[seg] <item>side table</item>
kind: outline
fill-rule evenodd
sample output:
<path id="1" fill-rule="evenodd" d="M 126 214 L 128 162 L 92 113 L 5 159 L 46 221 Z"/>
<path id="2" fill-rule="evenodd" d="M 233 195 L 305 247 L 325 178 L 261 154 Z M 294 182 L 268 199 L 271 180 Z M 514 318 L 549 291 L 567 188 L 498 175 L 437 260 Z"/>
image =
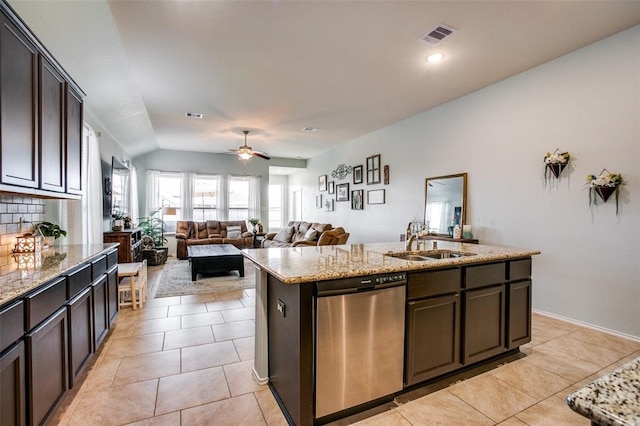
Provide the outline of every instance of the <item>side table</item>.
<path id="1" fill-rule="evenodd" d="M 254 233 L 253 236 L 253 240 L 252 244 L 253 248 L 261 248 L 261 244 L 265 237 L 266 233 Z"/>

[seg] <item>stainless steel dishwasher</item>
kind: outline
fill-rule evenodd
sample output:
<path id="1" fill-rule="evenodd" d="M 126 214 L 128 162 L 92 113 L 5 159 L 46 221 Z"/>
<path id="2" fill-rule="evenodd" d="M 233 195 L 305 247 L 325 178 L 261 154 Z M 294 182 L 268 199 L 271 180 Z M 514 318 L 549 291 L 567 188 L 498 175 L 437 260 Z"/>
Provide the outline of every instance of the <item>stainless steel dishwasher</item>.
<path id="1" fill-rule="evenodd" d="M 405 300 L 406 273 L 391 274 L 321 282 L 317 282 L 315 358 L 315 416 L 318 418 L 386 396 L 402 389 L 403 383 Z"/>

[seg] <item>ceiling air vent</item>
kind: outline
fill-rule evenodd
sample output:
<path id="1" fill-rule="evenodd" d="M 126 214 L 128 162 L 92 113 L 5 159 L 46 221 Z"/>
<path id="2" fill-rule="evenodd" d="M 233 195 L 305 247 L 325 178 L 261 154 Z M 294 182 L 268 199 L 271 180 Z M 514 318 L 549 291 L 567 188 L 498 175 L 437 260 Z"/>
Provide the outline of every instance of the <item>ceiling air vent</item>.
<path id="1" fill-rule="evenodd" d="M 436 45 L 440 42 L 445 38 L 451 35 L 455 30 L 452 28 L 445 25 L 441 24 L 431 30 L 420 37 L 419 40 L 424 43 L 432 46 Z"/>
<path id="2" fill-rule="evenodd" d="M 302 130 L 306 132 L 316 132 L 320 129 L 313 127 L 312 127 L 306 126 L 308 127 L 304 127 Z"/>
<path id="3" fill-rule="evenodd" d="M 202 119 L 203 118 L 203 114 L 202 113 L 190 112 L 186 112 L 185 115 L 188 118 Z"/>

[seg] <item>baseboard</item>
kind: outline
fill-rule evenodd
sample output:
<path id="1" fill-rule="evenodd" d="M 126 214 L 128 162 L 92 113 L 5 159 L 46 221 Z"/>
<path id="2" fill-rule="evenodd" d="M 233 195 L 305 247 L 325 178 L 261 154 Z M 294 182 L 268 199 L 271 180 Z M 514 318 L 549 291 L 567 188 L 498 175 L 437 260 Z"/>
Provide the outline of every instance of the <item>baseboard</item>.
<path id="1" fill-rule="evenodd" d="M 587 328 L 602 332 L 633 341 L 640 343 L 640 337 L 631 335 L 602 327 L 580 321 L 544 311 L 533 309 L 532 312 L 566 322 L 581 326 Z"/>
<path id="2" fill-rule="evenodd" d="M 259 385 L 264 385 L 268 384 L 269 380 L 269 378 L 268 377 L 264 378 L 261 378 L 254 368 L 252 368 L 252 374 L 254 378 Z"/>

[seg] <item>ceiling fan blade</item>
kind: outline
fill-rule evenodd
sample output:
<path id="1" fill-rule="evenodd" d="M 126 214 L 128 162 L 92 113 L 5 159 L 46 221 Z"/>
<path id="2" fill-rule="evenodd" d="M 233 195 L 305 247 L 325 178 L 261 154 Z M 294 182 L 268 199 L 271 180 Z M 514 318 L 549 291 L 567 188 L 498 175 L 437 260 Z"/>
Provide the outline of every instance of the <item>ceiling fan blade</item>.
<path id="1" fill-rule="evenodd" d="M 252 151 L 252 155 L 255 156 L 268 160 L 272 159 L 270 157 L 264 153 L 257 151 Z"/>

